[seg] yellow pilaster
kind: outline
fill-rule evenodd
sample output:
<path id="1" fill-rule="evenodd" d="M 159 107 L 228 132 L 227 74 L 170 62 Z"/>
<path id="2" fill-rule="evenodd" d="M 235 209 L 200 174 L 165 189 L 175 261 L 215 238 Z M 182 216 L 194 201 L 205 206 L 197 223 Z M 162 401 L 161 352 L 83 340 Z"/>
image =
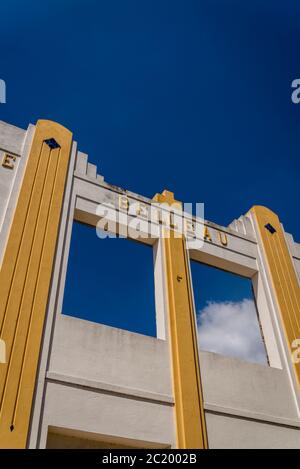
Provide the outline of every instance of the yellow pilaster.
<path id="1" fill-rule="evenodd" d="M 267 208 L 262 206 L 254 206 L 250 211 L 255 218 L 259 240 L 270 280 L 270 287 L 274 294 L 280 314 L 292 360 L 293 347 L 292 346 L 294 339 L 300 339 L 300 290 L 296 272 L 287 244 L 280 221 L 277 215 Z M 300 388 L 300 363 L 294 363 L 294 369 L 299 388 Z"/>
<path id="2" fill-rule="evenodd" d="M 72 143 L 72 133 L 58 124 L 48 121 L 40 120 L 37 124 L 21 187 L 20 193 L 12 222 L 0 271 L 0 339 L 4 341 L 6 346 L 6 364 L 0 364 L 0 448 L 25 448 L 27 439 L 42 335 L 49 291 L 65 186 Z"/>
<path id="3" fill-rule="evenodd" d="M 194 313 L 187 254 L 184 236 L 175 237 L 173 231 L 164 232 L 170 235 L 163 238 L 165 257 L 165 271 L 167 290 L 172 363 L 176 421 L 177 429 L 177 446 L 181 449 L 204 449 L 208 447 L 199 365 L 199 356 L 197 348 L 196 327 Z M 154 202 L 174 204 L 181 208 L 181 203 L 174 200 L 173 193 L 164 190 L 163 194 L 157 194 L 154 198 Z"/>

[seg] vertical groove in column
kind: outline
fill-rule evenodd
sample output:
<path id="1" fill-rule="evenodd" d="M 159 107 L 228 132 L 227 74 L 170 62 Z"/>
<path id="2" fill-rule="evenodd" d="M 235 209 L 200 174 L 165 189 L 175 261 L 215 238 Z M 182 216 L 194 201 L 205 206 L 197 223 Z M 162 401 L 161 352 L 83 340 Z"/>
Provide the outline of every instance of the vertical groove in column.
<path id="1" fill-rule="evenodd" d="M 28 285 L 27 291 L 28 290 L 27 298 L 28 303 L 26 306 L 26 298 L 23 307 L 24 313 L 29 313 L 27 332 L 23 349 L 21 364 L 21 369 L 19 373 L 19 378 L 12 418 L 12 424 L 15 425 L 15 418 L 17 411 L 20 389 L 20 384 L 22 380 L 25 359 L 28 342 L 29 333 L 32 320 L 32 315 L 33 301 L 31 301 L 30 289 Z M 50 155 L 50 164 L 48 179 L 45 185 L 46 190 L 44 195 L 46 200 L 43 201 L 46 206 L 48 206 L 48 197 L 51 201 L 53 197 L 54 183 L 56 178 L 60 153 L 60 150 L 53 150 Z M 40 219 L 42 225 L 43 222 L 44 236 L 34 241 L 37 245 L 42 243 L 41 251 L 39 254 L 39 246 L 34 246 L 31 258 L 34 261 L 30 264 L 38 263 L 38 276 L 41 264 L 41 256 L 45 241 L 46 233 L 49 217 L 49 211 L 43 210 L 42 208 L 41 213 L 46 215 L 45 221 Z M 33 298 L 35 298 L 37 286 L 37 278 L 34 274 L 35 266 L 31 264 L 32 276 L 30 271 L 28 275 L 29 281 L 32 281 L 32 288 L 34 289 Z M 22 336 L 20 336 L 18 342 L 23 340 Z"/>
<path id="2" fill-rule="evenodd" d="M 177 438 L 177 448 L 182 449 L 207 449 L 208 445 L 200 372 L 194 309 L 191 288 L 190 275 L 184 237 L 166 230 L 163 238 L 165 262 L 165 273 L 167 293 L 171 358 L 174 395 Z M 155 202 L 182 205 L 175 201 L 172 193 L 165 190 L 163 194 L 158 194 L 154 197 Z"/>
<path id="3" fill-rule="evenodd" d="M 182 449 L 204 449 L 208 447 L 207 440 L 202 392 L 200 379 L 199 358 L 195 333 L 196 329 L 192 302 L 186 263 L 185 243 L 183 238 L 175 238 L 171 232 L 169 237 L 164 240 L 166 248 L 168 288 L 171 345 L 173 368 L 173 377 L 175 401 L 175 410 L 177 422 L 178 447 Z"/>
<path id="4" fill-rule="evenodd" d="M 1 339 L 5 340 L 7 347 L 7 363 L 0 367 L 0 448 L 22 448 L 26 447 L 41 341 L 51 279 L 63 199 L 72 141 L 72 134 L 62 126 L 49 121 L 38 121 L 10 231 L 0 272 L 0 309 Z M 51 148 L 45 141 L 50 139 L 56 144 Z"/>
<path id="5" fill-rule="evenodd" d="M 254 215 L 255 224 L 260 246 L 269 277 L 271 290 L 277 303 L 290 355 L 290 360 L 292 360 L 292 352 L 294 351 L 292 345 L 294 339 L 300 339 L 300 289 L 294 264 L 290 254 L 282 227 L 278 216 L 266 207 L 256 206 L 249 211 Z M 300 389 L 300 363 L 293 363 L 296 379 Z M 265 228 L 267 224 L 271 224 L 275 231 L 273 234 Z"/>
<path id="6" fill-rule="evenodd" d="M 11 368 L 12 351 L 14 344 L 20 316 L 20 309 L 25 290 L 26 282 L 28 274 L 29 262 L 32 252 L 32 241 L 35 237 L 41 203 L 41 196 L 43 193 L 45 184 L 44 184 L 47 172 L 49 162 L 50 150 L 43 144 L 38 167 L 32 192 L 30 197 L 26 220 L 21 238 L 20 245 L 16 259 L 16 263 L 12 277 L 7 300 L 4 312 L 4 316 L 1 333 L 1 338 L 6 342 L 7 357 L 8 355 L 6 367 L 0 367 L 0 413 L 1 423 L 4 419 L 3 410 L 3 399 L 6 392 L 7 376 Z M 3 268 L 6 262 L 10 262 L 9 255 L 7 261 L 4 257 Z"/>

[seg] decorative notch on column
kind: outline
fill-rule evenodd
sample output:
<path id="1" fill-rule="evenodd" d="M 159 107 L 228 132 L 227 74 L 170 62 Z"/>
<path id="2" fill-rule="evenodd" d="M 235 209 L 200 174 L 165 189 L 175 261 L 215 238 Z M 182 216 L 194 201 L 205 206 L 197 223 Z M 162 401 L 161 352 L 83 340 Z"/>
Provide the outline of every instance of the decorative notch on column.
<path id="1" fill-rule="evenodd" d="M 269 223 L 268 222 L 265 226 L 266 229 L 273 235 L 275 232 L 276 234 L 276 229 Z"/>
<path id="2" fill-rule="evenodd" d="M 61 147 L 58 143 L 54 138 L 49 138 L 51 139 L 47 139 L 43 141 L 48 145 L 51 150 L 61 148 Z"/>

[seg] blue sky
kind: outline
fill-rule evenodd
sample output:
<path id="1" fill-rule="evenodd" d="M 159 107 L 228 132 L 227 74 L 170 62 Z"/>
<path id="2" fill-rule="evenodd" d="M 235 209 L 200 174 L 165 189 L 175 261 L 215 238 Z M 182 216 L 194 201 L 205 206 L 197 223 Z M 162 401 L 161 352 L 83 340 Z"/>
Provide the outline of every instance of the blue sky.
<path id="1" fill-rule="evenodd" d="M 99 239 L 94 228 L 78 223 L 74 223 L 72 237 L 63 308 L 63 313 L 93 321 L 152 336 L 156 336 L 153 264 L 153 253 L 151 247 L 131 240 L 119 238 L 115 239 L 111 238 Z"/>
<path id="2" fill-rule="evenodd" d="M 226 0 L 150 1 L 111 0 L 107 2 L 96 0 L 72 0 L 32 1 L 2 0 L 0 10 L 1 19 L 0 38 L 1 49 L 0 76 L 7 83 L 7 104 L 0 106 L 0 118 L 23 128 L 40 118 L 48 118 L 59 122 L 72 130 L 81 150 L 88 153 L 90 161 L 95 162 L 107 181 L 147 196 L 166 189 L 174 191 L 177 198 L 186 202 L 205 202 L 205 218 L 225 226 L 256 203 L 266 205 L 278 213 L 287 230 L 300 242 L 299 196 L 300 142 L 299 136 L 300 106 L 291 103 L 291 81 L 300 77 L 299 49 L 300 19 L 300 4 L 296 1 Z"/>

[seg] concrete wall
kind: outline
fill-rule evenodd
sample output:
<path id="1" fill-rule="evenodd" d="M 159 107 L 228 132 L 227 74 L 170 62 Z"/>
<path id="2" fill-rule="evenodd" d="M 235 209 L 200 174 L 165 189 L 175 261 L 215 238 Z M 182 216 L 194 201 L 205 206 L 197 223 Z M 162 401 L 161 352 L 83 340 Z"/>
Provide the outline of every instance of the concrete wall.
<path id="1" fill-rule="evenodd" d="M 211 449 L 300 449 L 299 428 L 293 428 L 277 425 L 271 425 L 267 422 L 263 422 L 235 417 L 227 415 L 220 415 L 216 413 L 206 413 L 206 417 L 209 439 L 209 445 Z"/>
<path id="2" fill-rule="evenodd" d="M 209 443 L 210 448 L 300 448 L 300 423 L 296 404 L 287 371 L 256 364 L 249 363 L 208 352 L 201 352 L 200 354 L 205 406 Z"/>
<path id="3" fill-rule="evenodd" d="M 58 314 L 56 322 L 51 354 L 46 379 L 43 416 L 41 423 L 41 438 L 39 444 L 43 448 L 46 443 L 48 427 L 55 427 L 78 430 L 116 438 L 121 438 L 145 442 L 146 446 L 175 446 L 175 432 L 168 345 L 165 341 Z"/>

